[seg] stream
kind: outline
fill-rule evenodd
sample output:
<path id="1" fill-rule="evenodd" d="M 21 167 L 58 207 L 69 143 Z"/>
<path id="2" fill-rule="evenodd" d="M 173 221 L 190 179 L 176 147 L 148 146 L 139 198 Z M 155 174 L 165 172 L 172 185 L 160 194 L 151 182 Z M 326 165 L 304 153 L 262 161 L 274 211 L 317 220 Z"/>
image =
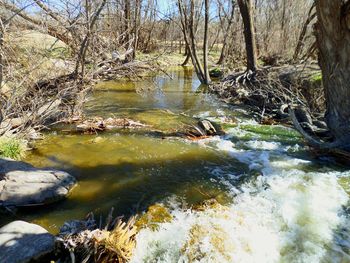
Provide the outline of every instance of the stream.
<path id="1" fill-rule="evenodd" d="M 172 218 L 169 222 L 159 223 L 156 228 L 146 227 L 139 232 L 132 262 L 350 262 L 350 195 L 350 171 L 343 167 L 337 166 L 327 159 L 316 159 L 306 150 L 298 133 L 288 127 L 259 125 L 244 108 L 230 106 L 207 94 L 190 68 L 174 68 L 163 74 L 133 82 L 129 81 L 105 82 L 98 85 L 86 105 L 85 111 L 88 116 L 115 117 L 126 117 L 147 124 L 148 128 L 116 130 L 96 135 L 78 135 L 68 133 L 61 129 L 56 129 L 46 134 L 45 140 L 38 142 L 36 149 L 24 159 L 37 167 L 53 167 L 67 171 L 76 177 L 79 183 L 67 200 L 44 208 L 35 207 L 18 211 L 16 217 L 42 225 L 53 233 L 57 233 L 60 226 L 67 220 L 84 218 L 91 211 L 98 217 L 107 215 L 112 206 L 116 209 L 114 214 L 128 216 L 146 211 L 149 206 L 160 203 L 169 210 Z M 161 136 L 198 120 L 193 117 L 207 119 L 220 124 L 226 135 L 197 140 Z M 200 209 L 190 209 L 208 199 L 216 199 L 219 204 Z"/>

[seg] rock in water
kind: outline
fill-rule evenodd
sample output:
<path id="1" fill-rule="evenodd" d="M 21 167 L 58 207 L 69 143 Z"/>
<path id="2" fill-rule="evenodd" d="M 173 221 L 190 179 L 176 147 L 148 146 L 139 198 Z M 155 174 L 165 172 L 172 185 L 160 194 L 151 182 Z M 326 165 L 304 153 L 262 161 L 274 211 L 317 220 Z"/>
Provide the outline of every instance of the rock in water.
<path id="1" fill-rule="evenodd" d="M 0 229 L 0 262 L 5 263 L 19 263 L 28 262 L 36 260 L 40 260 L 43 256 L 47 255 L 54 250 L 55 241 L 55 237 L 49 233 L 43 228 L 40 226 L 22 221 L 15 221 L 6 225 Z"/>
<path id="2" fill-rule="evenodd" d="M 75 186 L 76 182 L 75 178 L 67 173 L 62 171 L 46 169 L 38 169 L 25 162 L 20 162 L 5 158 L 0 158 L 0 206 L 13 206 L 18 207 L 23 206 L 40 205 L 52 203 L 63 199 L 68 195 L 71 189 Z"/>
<path id="3" fill-rule="evenodd" d="M 198 121 L 200 122 L 198 123 L 200 127 L 204 130 L 207 135 L 216 135 L 217 133 L 216 129 L 215 128 L 211 122 L 207 120 L 200 120 L 202 121 Z"/>

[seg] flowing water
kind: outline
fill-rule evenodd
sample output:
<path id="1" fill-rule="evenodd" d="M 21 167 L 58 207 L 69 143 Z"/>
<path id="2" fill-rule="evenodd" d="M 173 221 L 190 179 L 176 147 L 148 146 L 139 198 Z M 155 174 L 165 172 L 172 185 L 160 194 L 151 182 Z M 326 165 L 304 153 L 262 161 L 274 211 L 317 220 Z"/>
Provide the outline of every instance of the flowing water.
<path id="1" fill-rule="evenodd" d="M 143 228 L 137 235 L 137 245 L 131 262 L 350 262 L 350 223 L 349 216 L 350 172 L 345 168 L 329 164 L 329 160 L 316 160 L 306 151 L 298 134 L 292 129 L 280 126 L 259 126 L 243 108 L 229 107 L 206 93 L 190 69 L 169 69 L 169 75 L 161 75 L 134 82 L 127 81 L 109 82 L 100 84 L 86 105 L 86 114 L 90 116 L 124 116 L 149 124 L 149 128 L 134 130 L 120 130 L 98 135 L 72 135 L 58 129 L 46 135 L 46 139 L 38 144 L 36 150 L 27 157 L 27 161 L 39 167 L 54 167 L 68 171 L 78 179 L 79 183 L 67 200 L 49 207 L 18 211 L 17 217 L 41 224 L 55 233 L 65 220 L 84 218 L 91 210 L 96 215 L 106 215 L 112 206 L 119 216 L 145 212 L 149 206 L 158 203 L 168 208 L 172 219 L 152 227 Z M 163 134 L 170 133 L 196 121 L 193 117 L 206 118 L 221 124 L 226 134 L 196 141 L 173 137 L 164 138 Z M 207 199 L 215 199 L 220 203 L 200 209 L 191 209 Z"/>

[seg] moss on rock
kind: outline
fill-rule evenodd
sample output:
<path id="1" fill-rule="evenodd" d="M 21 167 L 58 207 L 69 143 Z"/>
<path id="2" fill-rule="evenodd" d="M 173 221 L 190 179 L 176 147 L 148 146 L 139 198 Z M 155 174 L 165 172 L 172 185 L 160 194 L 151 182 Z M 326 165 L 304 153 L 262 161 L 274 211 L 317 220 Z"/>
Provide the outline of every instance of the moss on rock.
<path id="1" fill-rule="evenodd" d="M 156 204 L 149 207 L 147 212 L 140 217 L 136 222 L 135 225 L 136 225 L 138 229 L 140 229 L 148 227 L 152 229 L 156 229 L 160 223 L 170 222 L 173 218 L 167 208 L 160 204 Z"/>

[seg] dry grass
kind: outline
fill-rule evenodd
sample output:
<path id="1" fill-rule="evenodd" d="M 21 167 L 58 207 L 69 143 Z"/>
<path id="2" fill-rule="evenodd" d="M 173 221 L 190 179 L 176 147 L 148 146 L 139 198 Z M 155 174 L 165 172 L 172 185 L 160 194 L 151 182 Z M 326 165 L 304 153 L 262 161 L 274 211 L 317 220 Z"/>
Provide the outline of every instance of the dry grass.
<path id="1" fill-rule="evenodd" d="M 67 45 L 61 41 L 56 38 L 46 34 L 37 31 L 31 30 L 22 30 L 24 31 L 12 32 L 11 31 L 10 38 L 11 40 L 15 39 L 19 42 L 20 42 L 22 47 L 24 48 L 33 49 L 38 49 L 45 50 L 43 49 L 62 48 L 67 48 Z"/>
<path id="2" fill-rule="evenodd" d="M 113 230 L 107 233 L 105 238 L 97 242 L 98 249 L 97 256 L 97 262 L 127 262 L 131 259 L 133 250 L 136 244 L 135 237 L 137 233 L 137 229 L 134 224 L 136 219 L 132 218 L 126 223 L 119 219 L 117 223 Z"/>
<path id="3" fill-rule="evenodd" d="M 6 37 L 5 42 L 7 46 L 12 48 L 12 57 L 10 52 L 8 56 L 16 59 L 10 65 L 20 74 L 26 74 L 33 84 L 34 83 L 42 79 L 47 79 L 56 77 L 62 75 L 67 74 L 72 71 L 73 64 L 66 60 L 69 56 L 69 49 L 66 44 L 51 36 L 36 31 L 28 30 L 23 31 L 9 33 Z M 17 80 L 21 78 L 18 75 Z M 5 81 L 9 81 L 9 79 L 5 79 Z"/>
<path id="4" fill-rule="evenodd" d="M 135 237 L 137 233 L 137 228 L 135 225 L 135 217 L 130 218 L 127 222 L 123 222 L 120 218 L 116 221 L 115 225 L 110 231 L 108 228 L 113 218 L 109 216 L 108 222 L 104 229 L 95 229 L 96 224 L 93 218 L 88 218 L 87 221 L 79 221 L 79 223 L 74 222 L 65 224 L 65 230 L 59 235 L 61 235 L 58 239 L 59 243 L 57 243 L 63 247 L 63 254 L 69 252 L 71 262 L 99 262 L 103 263 L 114 262 L 123 263 L 127 262 L 131 259 L 136 243 Z M 62 257 L 63 262 L 68 261 L 63 258 Z M 78 224 L 79 228 L 76 227 Z"/>

